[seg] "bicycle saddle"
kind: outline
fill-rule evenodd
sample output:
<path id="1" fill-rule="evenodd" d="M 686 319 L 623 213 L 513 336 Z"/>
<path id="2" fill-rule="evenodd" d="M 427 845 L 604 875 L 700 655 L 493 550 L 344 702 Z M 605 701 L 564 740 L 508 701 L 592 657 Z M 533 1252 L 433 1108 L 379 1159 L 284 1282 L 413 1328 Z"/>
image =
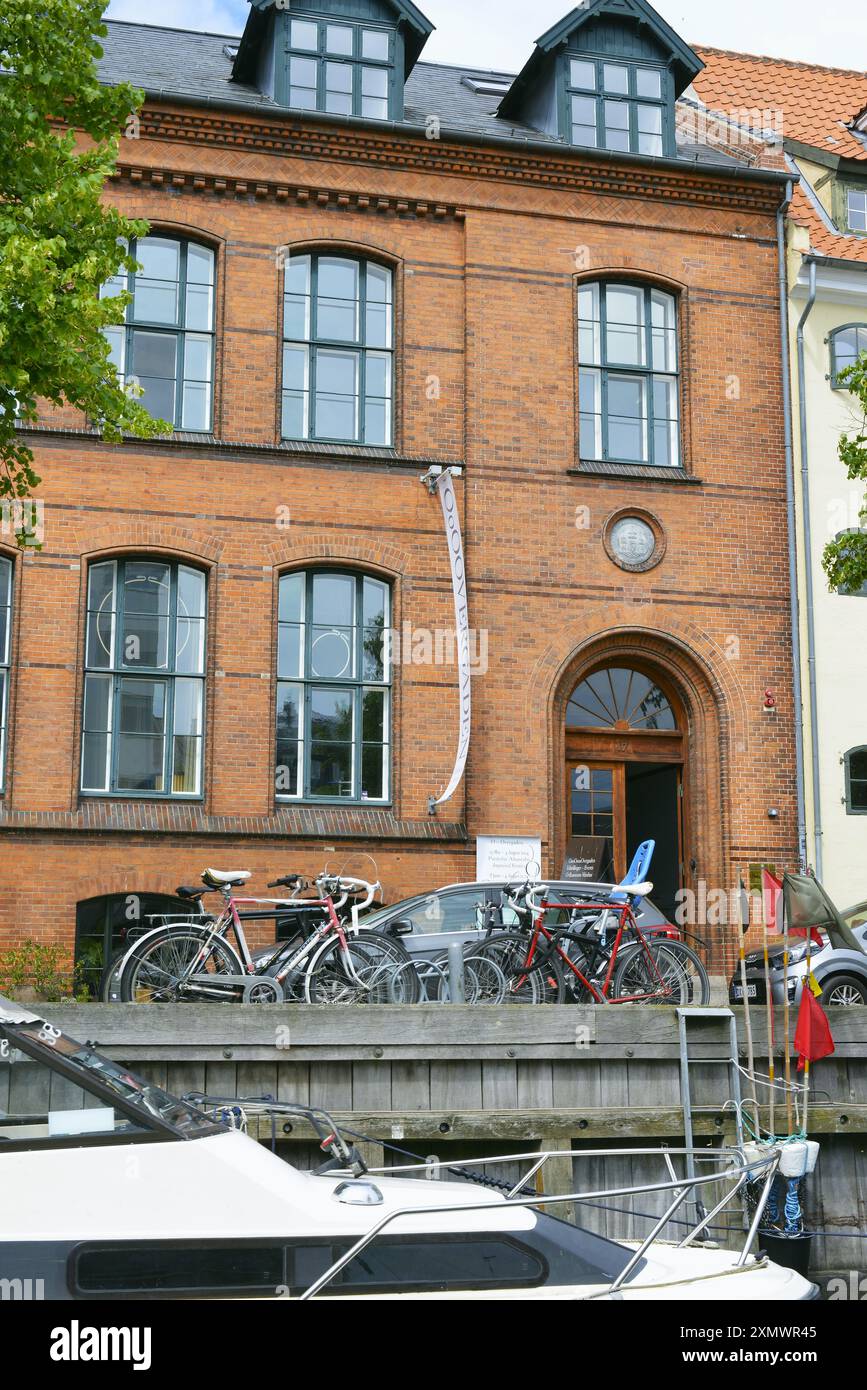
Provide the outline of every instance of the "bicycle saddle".
<path id="1" fill-rule="evenodd" d="M 618 885 L 624 895 L 635 898 L 643 898 L 649 896 L 653 890 L 653 883 L 648 881 L 625 885 Z"/>
<path id="2" fill-rule="evenodd" d="M 205 888 L 182 886 L 177 887 L 175 891 L 176 896 L 184 900 L 197 901 L 203 897 L 208 889 Z"/>
<path id="3" fill-rule="evenodd" d="M 240 886 L 247 882 L 252 876 L 251 871 L 241 871 L 227 872 L 219 871 L 208 868 L 202 875 L 203 882 L 210 887 L 219 888 Z"/>

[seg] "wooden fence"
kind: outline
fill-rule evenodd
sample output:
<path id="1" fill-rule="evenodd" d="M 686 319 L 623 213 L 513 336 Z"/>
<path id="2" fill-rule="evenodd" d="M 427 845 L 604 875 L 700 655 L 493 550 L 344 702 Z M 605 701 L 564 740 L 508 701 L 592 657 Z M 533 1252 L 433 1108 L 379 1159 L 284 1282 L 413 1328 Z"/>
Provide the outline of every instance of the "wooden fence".
<path id="1" fill-rule="evenodd" d="M 344 1126 L 370 1138 L 364 1154 L 373 1163 L 403 1161 L 381 1146 L 382 1140 L 423 1157 L 479 1158 L 543 1147 L 564 1151 L 549 1167 L 545 1190 L 562 1192 L 603 1184 L 603 1163 L 577 1157 L 583 1148 L 683 1145 L 677 1022 L 673 1008 L 568 1007 L 376 1006 L 344 1010 L 300 1005 L 261 1007 L 194 1005 L 44 1005 L 39 1012 L 77 1038 L 88 1040 L 174 1093 L 200 1091 L 229 1096 L 268 1096 L 324 1106 Z M 826 1234 L 815 1243 L 814 1269 L 867 1269 L 867 1212 L 867 1009 L 830 1010 L 836 1054 L 814 1067 L 809 1130 L 822 1144 L 818 1170 L 805 1189 L 810 1225 Z M 691 1055 L 707 1059 L 692 1067 L 696 1143 L 714 1145 L 734 1135 L 726 1061 L 729 1052 L 725 1020 L 706 1019 L 691 1041 Z M 304 1167 L 318 1160 L 306 1125 L 281 1118 L 273 1131 L 270 1120 L 258 1122 L 258 1136 Z M 635 1213 L 658 1210 L 656 1199 L 614 1203 L 619 1210 L 582 1214 L 581 1220 L 612 1237 L 648 1228 L 634 1225 Z M 604 1162 L 604 1181 L 662 1181 L 665 1175 L 642 1156 Z M 759 1067 L 767 1070 L 764 1019 L 752 1019 Z M 742 1056 L 744 1011 L 736 1008 Z"/>

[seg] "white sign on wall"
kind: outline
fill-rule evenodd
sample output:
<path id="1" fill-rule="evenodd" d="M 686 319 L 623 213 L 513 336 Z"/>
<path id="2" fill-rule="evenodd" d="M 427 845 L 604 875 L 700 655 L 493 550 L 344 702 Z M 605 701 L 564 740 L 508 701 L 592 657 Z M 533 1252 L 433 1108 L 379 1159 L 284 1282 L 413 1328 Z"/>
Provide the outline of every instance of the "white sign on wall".
<path id="1" fill-rule="evenodd" d="M 521 883 L 530 876 L 535 877 L 540 873 L 541 853 L 541 838 L 478 836 L 477 841 L 477 856 L 476 877 L 478 882 L 496 882 Z"/>

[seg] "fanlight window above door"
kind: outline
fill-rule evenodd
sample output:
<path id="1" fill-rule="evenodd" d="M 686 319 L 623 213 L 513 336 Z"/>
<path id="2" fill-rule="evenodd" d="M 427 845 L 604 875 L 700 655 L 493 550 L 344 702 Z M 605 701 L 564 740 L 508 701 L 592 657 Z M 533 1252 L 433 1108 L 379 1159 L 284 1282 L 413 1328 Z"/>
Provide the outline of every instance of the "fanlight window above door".
<path id="1" fill-rule="evenodd" d="M 567 728 L 613 728 L 640 731 L 675 731 L 677 727 L 676 717 L 667 696 L 650 678 L 638 671 L 626 668 L 607 668 L 593 674 L 575 688 L 568 703 L 566 719 Z"/>

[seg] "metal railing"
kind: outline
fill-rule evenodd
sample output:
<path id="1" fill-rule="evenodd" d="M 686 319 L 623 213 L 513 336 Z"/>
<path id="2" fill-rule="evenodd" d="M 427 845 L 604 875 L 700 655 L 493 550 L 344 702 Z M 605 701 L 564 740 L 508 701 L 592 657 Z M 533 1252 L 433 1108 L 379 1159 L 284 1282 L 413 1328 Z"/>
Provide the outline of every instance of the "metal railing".
<path id="1" fill-rule="evenodd" d="M 535 1194 L 531 1197 L 517 1196 L 551 1159 L 564 1159 L 564 1150 L 547 1151 L 533 1156 L 534 1161 L 504 1199 L 442 1205 L 407 1206 L 386 1213 L 299 1296 L 301 1301 L 312 1299 L 393 1223 L 409 1217 L 478 1212 L 496 1216 L 498 1229 L 503 1211 L 590 1202 L 653 1193 L 672 1193 L 674 1197 L 613 1282 L 589 1297 L 607 1297 L 617 1292 L 692 1192 L 714 1183 L 733 1181 L 733 1187 L 706 1213 L 692 1224 L 688 1232 L 677 1244 L 677 1249 L 687 1248 L 730 1203 L 749 1181 L 764 1180 L 745 1239 L 732 1268 L 744 1268 L 779 1166 L 780 1152 L 770 1152 L 766 1158 L 748 1160 L 743 1150 L 730 1148 L 709 1153 L 705 1148 L 653 1148 L 581 1150 L 570 1154 L 570 1158 L 595 1159 L 661 1156 L 671 1177 L 669 1181 L 574 1192 L 564 1195 Z M 364 1178 L 391 1175 L 405 1176 L 416 1170 L 430 1175 L 436 1168 L 454 1169 L 479 1163 L 478 1159 L 371 1169 Z M 678 1178 L 672 1160 L 679 1156 L 698 1162 L 727 1162 L 725 1170 L 706 1175 Z M 527 1160 L 527 1153 L 484 1159 L 484 1167 Z M 345 1170 L 333 1169 L 333 1176 L 345 1176 Z"/>

